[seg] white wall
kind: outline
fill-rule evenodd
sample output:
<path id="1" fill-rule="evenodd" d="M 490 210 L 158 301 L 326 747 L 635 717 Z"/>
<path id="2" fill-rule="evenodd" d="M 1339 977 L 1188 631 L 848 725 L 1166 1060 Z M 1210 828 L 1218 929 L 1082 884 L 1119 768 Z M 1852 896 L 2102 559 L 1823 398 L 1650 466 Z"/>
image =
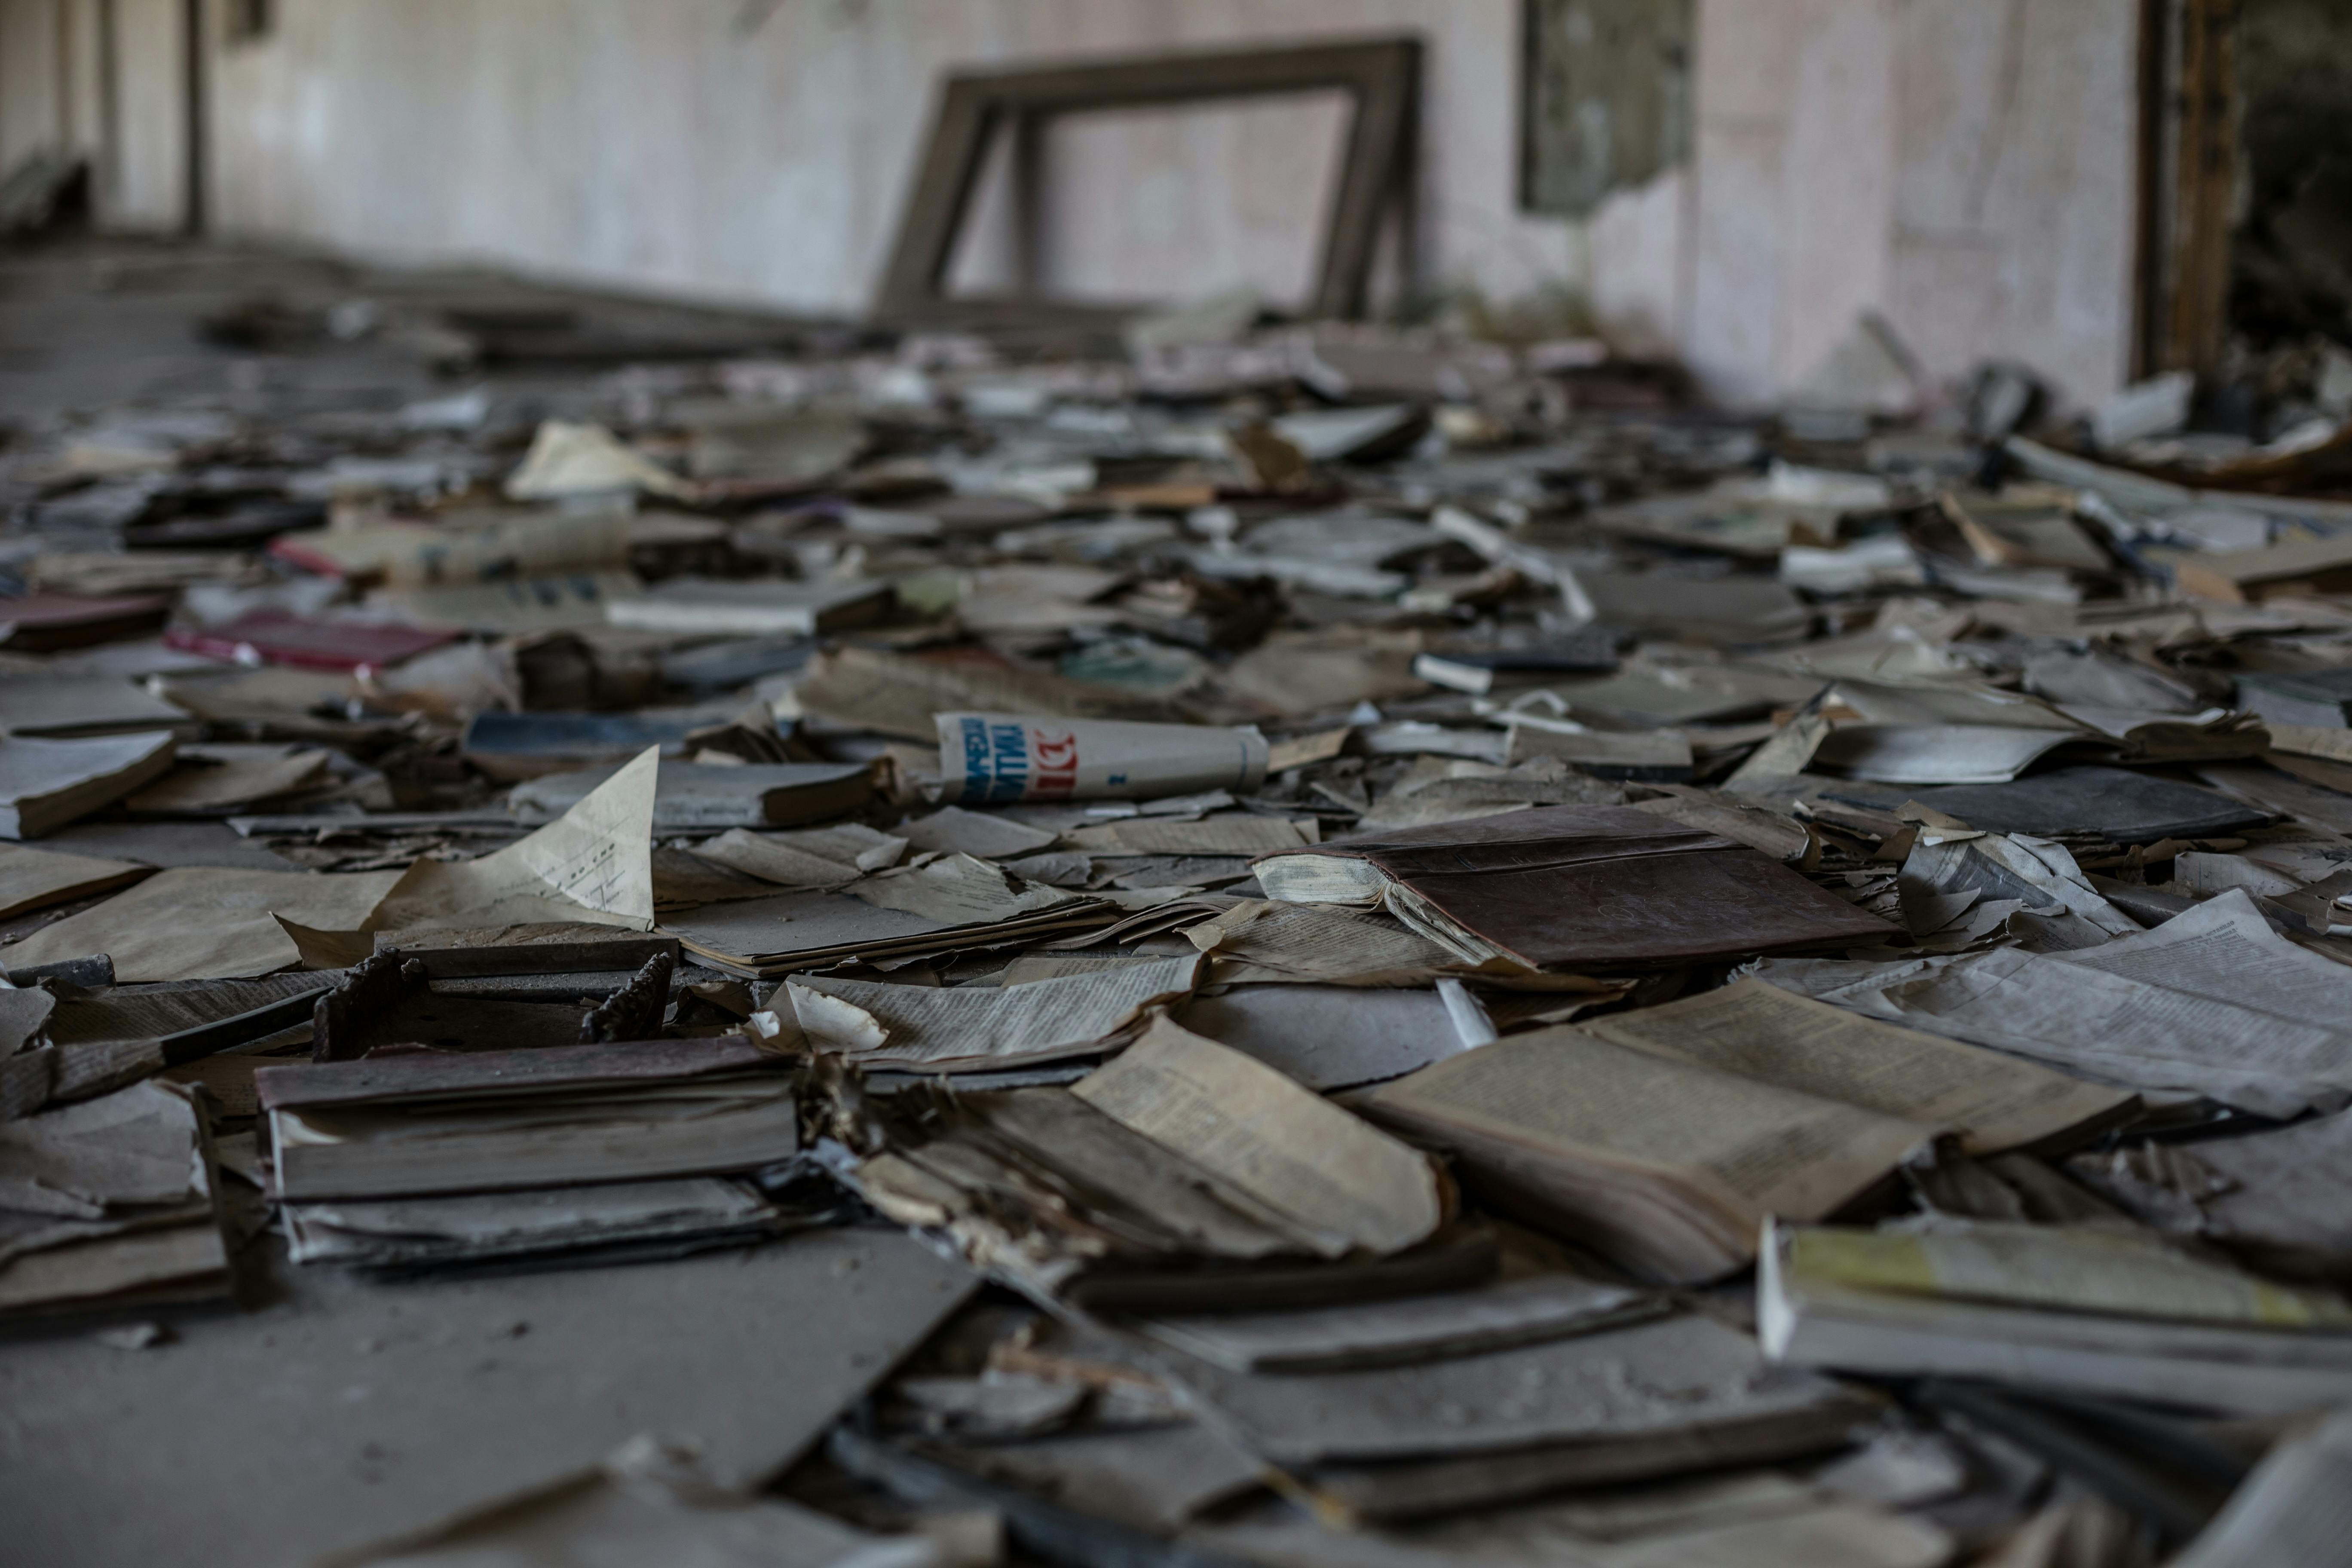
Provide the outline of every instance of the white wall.
<path id="1" fill-rule="evenodd" d="M 1902 12 L 1895 74 L 1897 171 L 1886 289 L 1886 309 L 1930 365 L 1958 365 L 1993 353 L 2032 363 L 2078 399 L 2095 399 L 2121 384 L 2129 372 L 2137 195 L 2137 0 L 1910 0 Z"/>
<path id="2" fill-rule="evenodd" d="M 1516 213 L 1517 0 L 785 0 L 747 37 L 736 27 L 746 0 L 281 0 L 275 37 L 226 52 L 217 63 L 215 216 L 223 232 L 287 237 L 409 260 L 484 259 L 574 279 L 827 311 L 856 310 L 869 300 L 923 134 L 934 77 L 950 66 L 1272 40 L 1417 31 L 1428 40 L 1423 195 L 1428 274 L 1514 294 L 1580 276 L 1583 247 L 1572 224 Z M 1285 238 L 1320 231 L 1326 193 L 1307 187 L 1327 159 L 1296 107 L 1269 104 L 1253 110 L 1136 115 L 1134 125 L 1075 128 L 1048 161 L 1066 205 L 1102 217 L 1053 258 L 1074 288 L 1128 294 L 1191 282 L 1186 293 L 1297 270 Z"/>
<path id="3" fill-rule="evenodd" d="M 175 232 L 184 225 L 186 190 L 184 0 L 0 0 L 0 171 L 33 153 L 60 145 L 86 155 L 91 162 L 98 218 L 104 227 L 131 232 Z M 114 13 L 115 107 L 110 129 L 102 79 L 105 52 L 101 11 L 110 3 Z"/>
<path id="4" fill-rule="evenodd" d="M 59 95 L 59 10 L 54 4 L 15 0 L 0 8 L 0 172 L 8 169 L 28 155 L 58 143 L 65 126 Z"/>
<path id="5" fill-rule="evenodd" d="M 1425 38 L 1422 275 L 1508 298 L 1562 284 L 1585 290 L 1622 340 L 1682 353 L 1724 397 L 1763 402 L 1801 384 L 1865 309 L 1884 311 L 1939 375 L 1996 354 L 2036 363 L 2081 401 L 2117 385 L 2128 363 L 2135 190 L 2137 0 L 1699 0 L 1693 164 L 1612 200 L 1582 225 L 1516 210 L 1519 0 L 781 0 L 755 28 L 752 0 L 279 0 L 274 35 L 213 53 L 211 216 L 215 231 L 417 264 L 478 261 L 591 284 L 832 313 L 866 305 L 898 220 L 940 71 L 963 65 L 1412 31 Z M 1330 103 L 1263 100 L 1252 107 L 1134 111 L 1067 124 L 1047 145 L 1051 285 L 1093 297 L 1193 297 L 1238 282 L 1296 298 L 1314 261 L 1342 118 Z M 117 0 L 121 126 L 106 215 L 116 226 L 171 228 L 184 210 L 180 0 Z M 88 34 L 98 0 L 0 0 L 0 154 L 55 123 L 47 41 L 62 9 Z M 1003 247 L 983 244 L 964 276 L 1002 277 Z"/>
<path id="6" fill-rule="evenodd" d="M 108 226 L 122 230 L 176 232 L 185 221 L 187 192 L 185 11 L 180 0 L 112 0 L 116 13 L 116 146 L 107 163 L 110 179 L 102 184 L 101 212 Z"/>
<path id="7" fill-rule="evenodd" d="M 2095 400 L 2128 373 L 2136 201 L 2137 0 L 1701 0 L 1696 151 L 1696 235 L 1683 342 L 1696 369 L 1727 397 L 1760 401 L 1802 383 L 1864 310 L 1885 312 L 1932 372 L 1949 376 L 1990 355 L 2033 363 L 2076 400 Z"/>

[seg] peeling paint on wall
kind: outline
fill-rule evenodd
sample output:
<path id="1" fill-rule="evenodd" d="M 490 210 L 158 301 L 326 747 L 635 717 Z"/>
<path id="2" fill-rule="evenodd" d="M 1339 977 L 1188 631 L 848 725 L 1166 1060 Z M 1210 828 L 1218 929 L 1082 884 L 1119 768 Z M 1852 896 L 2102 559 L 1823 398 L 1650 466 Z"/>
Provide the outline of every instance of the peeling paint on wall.
<path id="1" fill-rule="evenodd" d="M 1526 0 L 1521 202 L 1530 211 L 1583 217 L 1613 191 L 1644 185 L 1685 159 L 1690 146 L 1692 0 Z"/>

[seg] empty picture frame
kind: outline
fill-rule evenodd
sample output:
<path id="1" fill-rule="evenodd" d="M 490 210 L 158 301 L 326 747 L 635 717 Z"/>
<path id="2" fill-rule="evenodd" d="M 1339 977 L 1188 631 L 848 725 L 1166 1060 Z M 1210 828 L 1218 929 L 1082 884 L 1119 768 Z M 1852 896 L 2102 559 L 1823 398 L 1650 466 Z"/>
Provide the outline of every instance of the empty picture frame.
<path id="1" fill-rule="evenodd" d="M 1402 37 L 1238 51 L 1183 52 L 1068 65 L 1009 67 L 946 76 L 929 137 L 877 300 L 877 315 L 890 323 L 1098 323 L 1127 311 L 1021 297 L 955 299 L 946 293 L 946 280 L 994 135 L 1004 130 L 1032 141 L 1047 120 L 1070 113 L 1339 89 L 1355 100 L 1339 183 L 1328 215 L 1310 310 L 1319 317 L 1355 317 L 1363 314 L 1383 216 L 1393 201 L 1410 220 L 1421 51 L 1419 40 Z"/>

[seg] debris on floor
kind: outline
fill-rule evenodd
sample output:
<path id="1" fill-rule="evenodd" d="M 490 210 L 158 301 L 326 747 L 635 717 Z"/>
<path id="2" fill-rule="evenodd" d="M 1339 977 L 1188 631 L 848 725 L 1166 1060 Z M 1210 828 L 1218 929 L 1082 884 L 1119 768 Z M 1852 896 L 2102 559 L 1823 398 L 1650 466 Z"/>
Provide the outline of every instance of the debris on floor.
<path id="1" fill-rule="evenodd" d="M 761 336 L 668 358 L 648 327 L 544 365 L 493 320 L 449 383 L 446 305 L 380 307 L 425 346 L 381 384 L 152 395 L 24 422 L 0 468 L 0 1510 L 29 1562 L 948 1563 L 2293 1565 L 2337 1561 L 2352 1336 L 2352 423 L 2223 448 L 2186 437 L 2191 386 L 2151 381 L 2069 425 L 2010 366 L 1895 417 L 1731 417 L 1591 344 L 1500 348 L 1424 330 L 1265 326 L 1106 358 L 969 336 Z M 211 305 L 210 333 L 313 372 L 362 350 L 291 306 Z"/>

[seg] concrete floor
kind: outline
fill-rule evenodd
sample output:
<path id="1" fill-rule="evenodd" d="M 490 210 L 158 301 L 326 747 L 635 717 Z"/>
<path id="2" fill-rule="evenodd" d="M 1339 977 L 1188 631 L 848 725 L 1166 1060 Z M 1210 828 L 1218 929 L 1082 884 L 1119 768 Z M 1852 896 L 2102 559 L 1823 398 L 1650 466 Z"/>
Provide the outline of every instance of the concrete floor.
<path id="1" fill-rule="evenodd" d="M 328 258 L 211 244 L 68 236 L 0 246 L 0 428 L 41 429 L 58 418 L 123 407 L 197 403 L 251 416 L 352 409 L 381 409 L 488 381 L 504 392 L 563 399 L 619 363 L 499 364 L 449 374 L 428 364 L 418 333 L 447 310 L 503 312 L 568 310 L 595 331 L 648 337 L 707 339 L 716 345 L 787 339 L 810 322 L 562 289 L 487 272 L 408 271 L 370 268 Z M 356 342 L 325 340 L 277 352 L 225 346 L 204 340 L 199 325 L 215 313 L 263 300 L 310 313 L 345 304 L 373 307 L 379 327 Z"/>

